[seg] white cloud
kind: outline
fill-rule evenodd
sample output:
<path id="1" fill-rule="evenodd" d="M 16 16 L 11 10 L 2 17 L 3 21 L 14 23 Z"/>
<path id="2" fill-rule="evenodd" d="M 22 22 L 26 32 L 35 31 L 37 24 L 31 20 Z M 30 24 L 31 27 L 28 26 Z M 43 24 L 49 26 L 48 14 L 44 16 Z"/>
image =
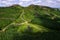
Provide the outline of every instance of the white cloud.
<path id="1" fill-rule="evenodd" d="M 30 0 L 19 0 L 22 1 L 32 1 Z"/>
<path id="2" fill-rule="evenodd" d="M 58 8 L 60 8 L 60 0 L 0 0 L 0 7 L 4 7 L 9 6 L 16 4 L 20 5 L 24 7 L 28 6 L 32 4 L 36 5 L 40 5 L 52 7 L 55 8 L 53 7 Z"/>

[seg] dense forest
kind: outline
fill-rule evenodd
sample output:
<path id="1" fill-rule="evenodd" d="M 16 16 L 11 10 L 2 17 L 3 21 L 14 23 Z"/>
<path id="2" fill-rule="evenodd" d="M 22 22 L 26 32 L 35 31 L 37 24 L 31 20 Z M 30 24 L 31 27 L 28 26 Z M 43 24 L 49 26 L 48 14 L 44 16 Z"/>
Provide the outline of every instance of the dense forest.
<path id="1" fill-rule="evenodd" d="M 60 40 L 60 9 L 47 7 L 43 6 L 32 5 L 28 7 L 23 7 L 16 5 L 9 7 L 0 7 L 0 40 Z"/>

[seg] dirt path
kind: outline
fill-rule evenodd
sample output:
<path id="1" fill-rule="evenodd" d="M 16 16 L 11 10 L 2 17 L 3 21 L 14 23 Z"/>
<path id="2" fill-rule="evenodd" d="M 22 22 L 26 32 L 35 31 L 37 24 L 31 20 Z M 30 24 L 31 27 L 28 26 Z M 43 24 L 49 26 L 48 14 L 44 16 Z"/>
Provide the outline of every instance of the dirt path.
<path id="1" fill-rule="evenodd" d="M 23 18 L 24 12 L 24 11 L 23 9 L 21 15 L 16 19 L 20 18 L 25 22 L 18 24 L 19 23 L 15 23 L 15 21 L 11 23 L 1 30 L 0 31 L 1 32 L 7 31 L 5 30 L 8 29 L 9 26 L 14 25 L 21 25 L 27 23 L 27 21 Z M 10 19 L 8 18 L 0 18 L 3 19 Z"/>

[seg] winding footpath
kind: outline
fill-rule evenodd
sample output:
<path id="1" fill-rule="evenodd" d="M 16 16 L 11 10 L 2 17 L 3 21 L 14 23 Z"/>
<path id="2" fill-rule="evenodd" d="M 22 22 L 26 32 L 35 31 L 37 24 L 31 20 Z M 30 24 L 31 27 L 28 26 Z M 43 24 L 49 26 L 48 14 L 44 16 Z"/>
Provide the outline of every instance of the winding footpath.
<path id="1" fill-rule="evenodd" d="M 41 28 L 37 26 L 39 25 L 35 25 L 28 22 L 30 21 L 28 21 L 23 18 L 24 12 L 24 11 L 23 9 L 21 15 L 19 15 L 19 17 L 15 20 L 22 19 L 22 21 L 25 21 L 21 23 L 15 23 L 15 21 L 14 21 L 1 30 L 0 31 L 1 32 L 5 32 L 8 28 L 9 27 L 12 25 L 16 26 L 25 24 L 28 25 L 29 25 L 34 28 L 41 31 L 43 29 L 39 29 Z"/>
<path id="2" fill-rule="evenodd" d="M 21 18 L 24 22 L 25 20 L 25 22 L 18 24 L 19 23 L 15 23 L 15 21 L 14 21 L 1 30 L 0 31 L 1 32 L 7 31 L 5 30 L 8 29 L 9 26 L 14 25 L 22 25 L 28 22 L 22 17 L 24 15 L 24 11 L 23 9 L 21 15 L 19 15 L 19 17 L 17 19 Z M 4 19 L 6 18 L 1 18 Z"/>

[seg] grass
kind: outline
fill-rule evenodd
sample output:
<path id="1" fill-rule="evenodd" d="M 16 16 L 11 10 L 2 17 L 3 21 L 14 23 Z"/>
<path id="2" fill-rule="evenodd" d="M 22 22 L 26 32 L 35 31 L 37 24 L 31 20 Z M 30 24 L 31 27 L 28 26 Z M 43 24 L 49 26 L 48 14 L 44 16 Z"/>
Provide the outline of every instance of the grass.
<path id="1" fill-rule="evenodd" d="M 25 8 L 20 6 L 14 6 L 5 8 L 1 7 L 3 8 L 0 8 L 0 40 L 60 40 L 60 21 L 59 23 L 60 19 L 60 10 L 47 7 L 33 6 L 33 5 Z"/>

